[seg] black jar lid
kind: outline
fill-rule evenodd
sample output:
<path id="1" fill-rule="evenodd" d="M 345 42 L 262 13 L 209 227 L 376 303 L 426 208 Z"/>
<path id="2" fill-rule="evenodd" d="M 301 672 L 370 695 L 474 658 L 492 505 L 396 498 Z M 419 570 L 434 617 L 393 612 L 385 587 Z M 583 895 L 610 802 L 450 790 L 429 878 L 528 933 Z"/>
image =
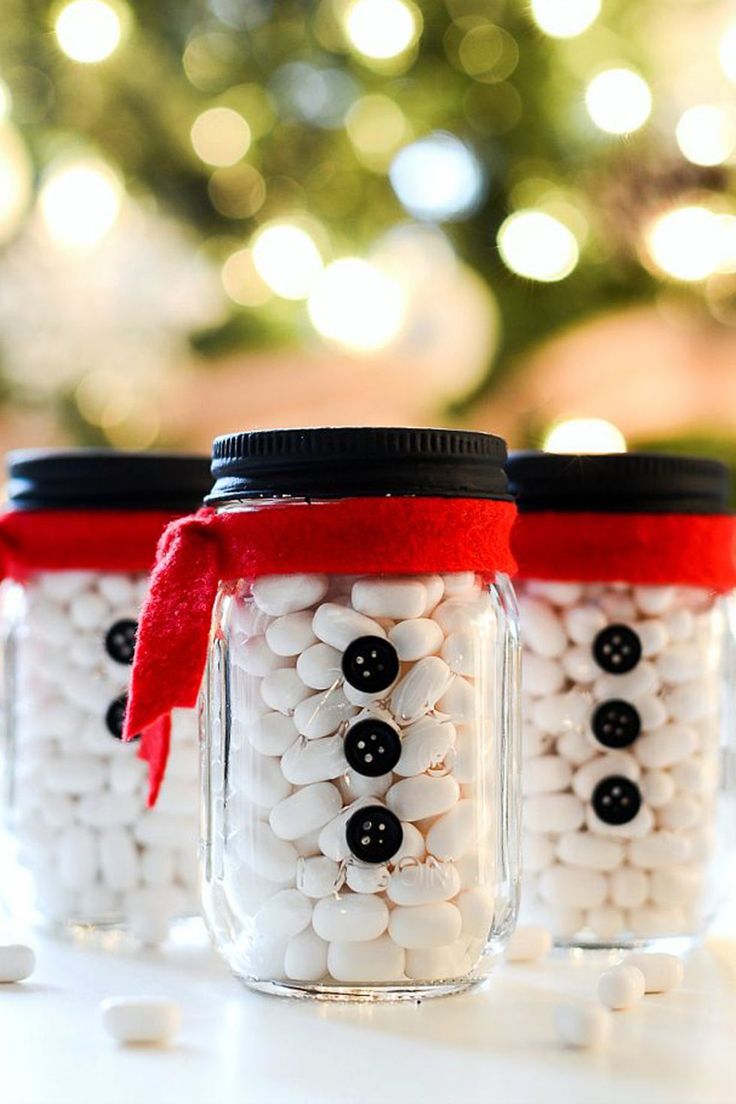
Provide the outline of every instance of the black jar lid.
<path id="1" fill-rule="evenodd" d="M 157 510 L 183 514 L 198 509 L 211 485 L 208 457 L 192 454 L 127 452 L 101 449 L 34 449 L 13 451 L 7 455 L 8 488 L 7 493 L 10 506 L 17 510 L 48 509 L 125 509 Z"/>
<path id="2" fill-rule="evenodd" d="M 506 467 L 511 492 L 515 495 L 520 511 L 565 511 L 569 512 L 718 514 L 729 512 L 729 469 L 719 461 L 697 456 L 635 452 L 593 455 L 573 455 L 524 451 L 511 454 Z"/>
<path id="3" fill-rule="evenodd" d="M 207 500 L 211 505 L 231 500 L 265 497 L 292 497 L 314 499 L 373 496 L 471 497 L 511 501 L 504 466 L 507 454 L 504 439 L 488 434 L 447 429 L 349 427 L 297 429 L 244 432 L 218 437 L 213 444 L 212 473 L 215 483 Z"/>

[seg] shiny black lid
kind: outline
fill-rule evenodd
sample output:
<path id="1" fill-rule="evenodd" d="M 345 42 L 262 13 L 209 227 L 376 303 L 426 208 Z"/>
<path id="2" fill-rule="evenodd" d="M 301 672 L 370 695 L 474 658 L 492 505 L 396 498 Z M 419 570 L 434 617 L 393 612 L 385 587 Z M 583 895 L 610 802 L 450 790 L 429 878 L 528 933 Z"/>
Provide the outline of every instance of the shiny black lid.
<path id="1" fill-rule="evenodd" d="M 573 455 L 530 451 L 511 453 L 506 466 L 510 489 L 515 496 L 520 511 L 537 511 L 716 514 L 729 512 L 729 469 L 719 461 L 699 456 L 636 452 L 593 455 Z"/>
<path id="2" fill-rule="evenodd" d="M 125 452 L 101 449 L 35 449 L 12 451 L 6 458 L 8 477 L 7 493 L 10 507 L 21 510 L 42 509 L 132 509 L 169 511 L 183 514 L 198 509 L 211 485 L 208 457 L 193 454 Z"/>
<path id="3" fill-rule="evenodd" d="M 465 497 L 510 500 L 504 466 L 507 454 L 504 439 L 489 434 L 448 429 L 350 427 L 295 429 L 244 432 L 218 437 L 213 444 L 212 475 L 215 483 L 207 501 L 216 504 L 231 500 L 265 497 L 289 497 L 321 499 L 374 496 Z"/>

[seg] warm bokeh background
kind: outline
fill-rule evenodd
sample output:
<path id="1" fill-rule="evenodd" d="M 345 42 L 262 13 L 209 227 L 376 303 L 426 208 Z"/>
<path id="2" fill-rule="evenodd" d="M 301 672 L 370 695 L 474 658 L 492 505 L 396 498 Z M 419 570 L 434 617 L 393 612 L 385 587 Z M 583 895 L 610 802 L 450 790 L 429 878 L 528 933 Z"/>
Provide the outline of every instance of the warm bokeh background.
<path id="1" fill-rule="evenodd" d="M 207 447 L 214 433 L 250 426 L 341 423 L 461 424 L 504 432 L 514 445 L 547 442 L 565 448 L 619 448 L 622 440 L 736 453 L 736 8 L 718 0 L 302 0 L 0 0 L 0 442 L 3 447 L 82 441 L 129 447 Z"/>

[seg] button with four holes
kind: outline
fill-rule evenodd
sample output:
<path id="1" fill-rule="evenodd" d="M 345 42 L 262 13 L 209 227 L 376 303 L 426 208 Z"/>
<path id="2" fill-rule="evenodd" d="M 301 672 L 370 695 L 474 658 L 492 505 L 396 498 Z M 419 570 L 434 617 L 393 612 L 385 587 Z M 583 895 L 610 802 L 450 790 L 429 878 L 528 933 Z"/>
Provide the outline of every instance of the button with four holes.
<path id="1" fill-rule="evenodd" d="M 122 741 L 128 697 L 127 693 L 123 693 L 111 702 L 107 710 L 105 717 L 105 723 L 108 730 L 112 736 Z M 135 736 L 134 739 L 138 740 L 141 736 Z"/>
<path id="2" fill-rule="evenodd" d="M 601 821 L 611 826 L 621 826 L 633 820 L 639 811 L 642 803 L 641 793 L 637 785 L 629 779 L 620 775 L 611 775 L 601 780 L 594 789 L 592 797 L 592 804 L 594 812 Z"/>
<path id="3" fill-rule="evenodd" d="M 400 737 L 396 729 L 384 721 L 370 717 L 352 724 L 345 737 L 344 744 L 345 756 L 350 766 L 358 773 L 367 777 L 377 777 L 392 771 L 399 760 L 402 748 Z"/>
<path id="4" fill-rule="evenodd" d="M 626 625 L 616 624 L 609 626 L 598 633 L 593 644 L 593 652 L 595 660 L 604 671 L 615 674 L 624 674 L 635 668 L 641 659 L 642 651 L 641 642 L 637 633 Z"/>
<path id="5" fill-rule="evenodd" d="M 391 687 L 399 674 L 399 660 L 395 647 L 386 639 L 374 636 L 362 636 L 350 643 L 343 654 L 342 668 L 345 679 L 354 688 L 369 694 L 378 693 Z"/>
<path id="6" fill-rule="evenodd" d="M 132 664 L 134 656 L 137 628 L 137 622 L 132 619 L 121 619 L 113 624 L 106 633 L 105 640 L 105 647 L 108 654 L 115 662 L 122 664 Z"/>
<path id="7" fill-rule="evenodd" d="M 401 823 L 394 813 L 380 805 L 360 807 L 348 820 L 346 827 L 346 840 L 351 853 L 360 861 L 367 863 L 383 863 L 389 861 L 399 850 L 403 841 L 403 829 Z"/>
<path id="8" fill-rule="evenodd" d="M 641 732 L 641 720 L 638 710 L 631 704 L 621 699 L 611 699 L 601 703 L 594 711 L 591 724 L 593 732 L 598 742 L 605 747 L 615 749 L 625 748 L 634 742 Z"/>

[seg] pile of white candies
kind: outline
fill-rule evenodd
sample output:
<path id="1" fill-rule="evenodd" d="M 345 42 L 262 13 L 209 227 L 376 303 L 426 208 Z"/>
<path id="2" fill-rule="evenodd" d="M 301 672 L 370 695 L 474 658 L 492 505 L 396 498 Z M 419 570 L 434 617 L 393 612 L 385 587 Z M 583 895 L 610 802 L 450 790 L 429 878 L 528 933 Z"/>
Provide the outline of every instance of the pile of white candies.
<path id="1" fill-rule="evenodd" d="M 611 942 L 694 933 L 703 925 L 715 840 L 715 801 L 719 778 L 719 667 L 722 662 L 721 621 L 712 595 L 704 590 L 665 586 L 587 585 L 528 582 L 519 586 L 523 649 L 524 817 L 524 914 L 550 927 L 558 939 Z M 638 809 L 634 818 L 605 811 L 632 798 Z"/>
<path id="2" fill-rule="evenodd" d="M 465 977 L 479 962 L 493 922 L 493 859 L 489 792 L 479 801 L 477 791 L 491 754 L 484 750 L 492 709 L 496 617 L 488 590 L 472 573 L 403 578 L 296 575 L 260 578 L 234 602 L 228 628 L 232 719 L 227 767 L 227 819 L 219 828 L 225 852 L 224 885 L 228 903 L 242 926 L 241 944 L 228 957 L 250 978 L 364 985 Z M 379 687 L 360 689 L 362 671 L 370 681 L 373 661 L 384 664 Z M 351 652 L 355 663 L 352 682 L 343 669 Z M 360 828 L 351 852 L 350 823 Z"/>
<path id="3" fill-rule="evenodd" d="M 17 612 L 14 721 L 7 767 L 11 776 L 11 820 L 21 863 L 30 870 L 35 908 L 49 921 L 65 924 L 111 924 L 123 922 L 146 944 L 165 939 L 170 919 L 196 912 L 196 856 L 198 821 L 198 761 L 196 715 L 180 712 L 175 715 L 167 777 L 156 807 L 147 811 L 147 771 L 135 742 L 124 744 L 120 738 L 138 611 L 147 589 L 147 576 L 97 572 L 65 571 L 36 574 L 24 587 L 25 601 Z"/>

